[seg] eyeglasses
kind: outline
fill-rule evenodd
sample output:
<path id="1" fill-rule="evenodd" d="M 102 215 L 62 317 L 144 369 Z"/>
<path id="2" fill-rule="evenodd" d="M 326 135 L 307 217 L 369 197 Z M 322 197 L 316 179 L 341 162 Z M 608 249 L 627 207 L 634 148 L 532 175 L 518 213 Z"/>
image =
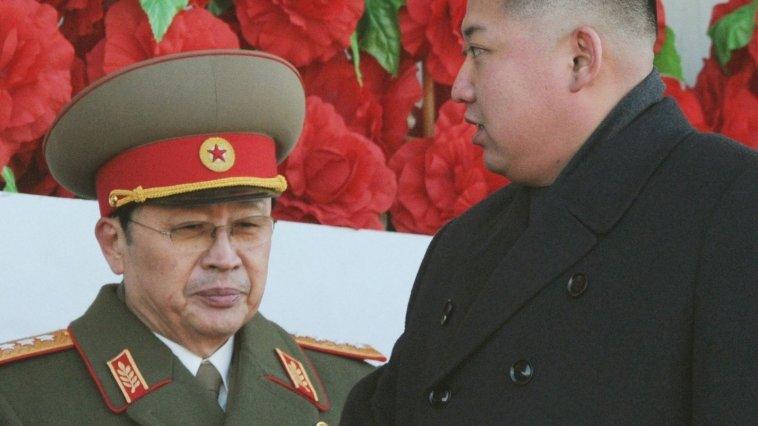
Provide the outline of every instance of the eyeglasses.
<path id="1" fill-rule="evenodd" d="M 274 221 L 270 216 L 251 216 L 236 220 L 230 224 L 218 225 L 208 222 L 188 222 L 166 230 L 158 229 L 131 219 L 128 221 L 169 237 L 173 245 L 177 250 L 188 253 L 204 252 L 214 244 L 218 228 L 225 228 L 232 246 L 242 250 L 255 248 L 269 242 L 273 233 Z"/>

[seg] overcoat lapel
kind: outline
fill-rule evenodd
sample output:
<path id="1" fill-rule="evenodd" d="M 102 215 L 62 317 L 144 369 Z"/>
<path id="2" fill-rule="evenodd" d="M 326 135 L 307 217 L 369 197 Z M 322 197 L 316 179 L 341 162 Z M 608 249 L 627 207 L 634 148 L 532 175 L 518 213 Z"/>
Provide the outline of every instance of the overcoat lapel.
<path id="1" fill-rule="evenodd" d="M 623 117 L 600 127 L 591 139 L 592 143 L 582 154 L 581 163 L 566 171 L 546 193 L 535 211 L 530 213 L 530 224 L 506 256 L 495 269 L 463 320 L 429 385 L 434 386 L 501 327 L 544 287 L 588 253 L 596 245 L 598 235 L 609 231 L 630 207 L 648 180 L 676 145 L 693 131 L 671 99 L 661 100 L 659 76 L 654 72 L 641 86 L 641 90 L 649 92 L 630 97 L 634 102 L 620 103 L 615 112 L 616 117 Z M 662 127 L 660 116 L 666 117 Z M 627 125 L 634 120 L 634 126 Z"/>
<path id="2" fill-rule="evenodd" d="M 512 316 L 523 304 L 533 297 L 553 278 L 588 252 L 596 242 L 595 235 L 586 228 L 567 210 L 559 207 L 548 216 L 539 213 L 533 218 L 533 222 L 523 233 L 506 256 L 495 269 L 484 287 L 475 300 L 459 328 L 460 332 L 455 335 L 441 366 L 433 377 L 430 386 L 435 384 L 445 376 L 479 346 L 483 341 Z M 562 238 L 558 236 L 570 236 L 570 238 Z"/>
<path id="3" fill-rule="evenodd" d="M 174 356 L 168 348 L 154 336 L 152 332 L 134 316 L 117 296 L 117 285 L 108 285 L 103 287 L 95 301 L 84 315 L 70 324 L 69 330 L 76 347 L 107 407 L 116 414 L 126 415 L 139 424 L 156 425 L 171 424 L 206 425 L 221 424 L 223 413 L 217 403 L 201 392 L 194 378 Z M 108 362 L 127 349 L 148 388 L 145 394 L 129 403 L 108 366 Z"/>

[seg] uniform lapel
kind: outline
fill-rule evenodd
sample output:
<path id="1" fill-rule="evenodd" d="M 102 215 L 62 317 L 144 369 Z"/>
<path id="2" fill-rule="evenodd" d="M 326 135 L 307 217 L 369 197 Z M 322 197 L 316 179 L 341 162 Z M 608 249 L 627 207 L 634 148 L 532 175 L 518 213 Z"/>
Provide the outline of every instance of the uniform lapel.
<path id="1" fill-rule="evenodd" d="M 140 424 L 149 425 L 172 425 L 176 424 L 189 425 L 221 425 L 225 414 L 217 402 L 208 397 L 194 377 L 180 362 L 175 362 L 173 372 L 173 380 L 171 384 L 166 386 L 159 391 L 147 395 L 129 406 L 126 413 L 131 419 Z"/>
<path id="2" fill-rule="evenodd" d="M 117 285 L 107 285 L 102 288 L 98 296 L 85 314 L 70 325 L 69 330 L 76 347 L 108 409 L 115 414 L 123 414 L 140 424 L 221 424 L 223 413 L 219 406 L 199 390 L 194 378 L 163 343 L 158 340 L 149 329 L 134 316 L 117 296 Z M 125 394 L 109 366 L 109 362 L 127 350 L 129 354 L 129 361 L 121 363 L 130 370 L 120 370 L 125 377 L 140 381 L 138 397 L 133 397 L 131 402 L 127 401 Z M 120 369 L 116 365 L 117 375 Z"/>
<path id="3" fill-rule="evenodd" d="M 319 421 L 320 410 L 317 405 L 326 410 L 330 409 L 329 398 L 318 377 L 317 373 L 292 338 L 276 325 L 268 321 L 259 312 L 237 335 L 236 340 L 237 348 L 233 365 L 231 392 L 227 408 L 226 424 L 249 424 L 252 419 L 268 419 L 273 423 L 284 420 L 289 424 L 314 424 Z M 318 405 L 304 396 L 286 387 L 293 385 L 275 351 L 276 347 L 302 363 L 318 397 Z"/>
<path id="4" fill-rule="evenodd" d="M 660 100 L 655 73 L 639 87 L 649 92 L 632 96 L 631 101 L 620 104 L 614 114 L 623 116 L 623 120 L 613 120 L 598 130 L 576 166 L 562 175 L 544 196 L 538 209 L 530 214 L 530 225 L 496 268 L 468 311 L 442 360 L 429 385 L 433 386 L 440 381 L 549 283 L 588 253 L 596 243 L 597 236 L 610 231 L 632 204 L 650 178 L 674 147 L 693 131 L 671 99 Z M 634 126 L 626 125 L 633 120 Z"/>

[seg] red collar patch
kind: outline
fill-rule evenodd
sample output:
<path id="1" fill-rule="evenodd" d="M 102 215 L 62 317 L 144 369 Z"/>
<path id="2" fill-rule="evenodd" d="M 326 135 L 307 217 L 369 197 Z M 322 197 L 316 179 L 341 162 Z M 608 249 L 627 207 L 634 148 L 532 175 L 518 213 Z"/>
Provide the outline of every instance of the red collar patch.
<path id="1" fill-rule="evenodd" d="M 129 350 L 125 348 L 120 354 L 107 362 L 109 368 L 127 403 L 132 403 L 148 393 L 149 387 L 136 364 Z"/>
<path id="2" fill-rule="evenodd" d="M 310 380 L 306 371 L 302 363 L 293 357 L 278 348 L 274 348 L 284 369 L 293 384 L 294 390 L 313 402 L 318 403 L 319 399 L 314 386 Z"/>

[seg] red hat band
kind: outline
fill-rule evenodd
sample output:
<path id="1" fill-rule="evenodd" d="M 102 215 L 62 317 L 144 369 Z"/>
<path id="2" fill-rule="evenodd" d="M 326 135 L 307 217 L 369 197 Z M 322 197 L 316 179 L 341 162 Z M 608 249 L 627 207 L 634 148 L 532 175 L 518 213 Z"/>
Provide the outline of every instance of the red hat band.
<path id="1" fill-rule="evenodd" d="M 109 216 L 119 207 L 132 202 L 142 202 L 146 200 L 206 189 L 234 186 L 251 186 L 280 193 L 286 190 L 286 179 L 277 173 L 276 148 L 273 138 L 259 134 L 243 133 L 220 133 L 222 134 L 188 136 L 163 140 L 130 149 L 119 154 L 104 164 L 97 172 L 96 181 L 97 196 L 102 216 Z"/>

